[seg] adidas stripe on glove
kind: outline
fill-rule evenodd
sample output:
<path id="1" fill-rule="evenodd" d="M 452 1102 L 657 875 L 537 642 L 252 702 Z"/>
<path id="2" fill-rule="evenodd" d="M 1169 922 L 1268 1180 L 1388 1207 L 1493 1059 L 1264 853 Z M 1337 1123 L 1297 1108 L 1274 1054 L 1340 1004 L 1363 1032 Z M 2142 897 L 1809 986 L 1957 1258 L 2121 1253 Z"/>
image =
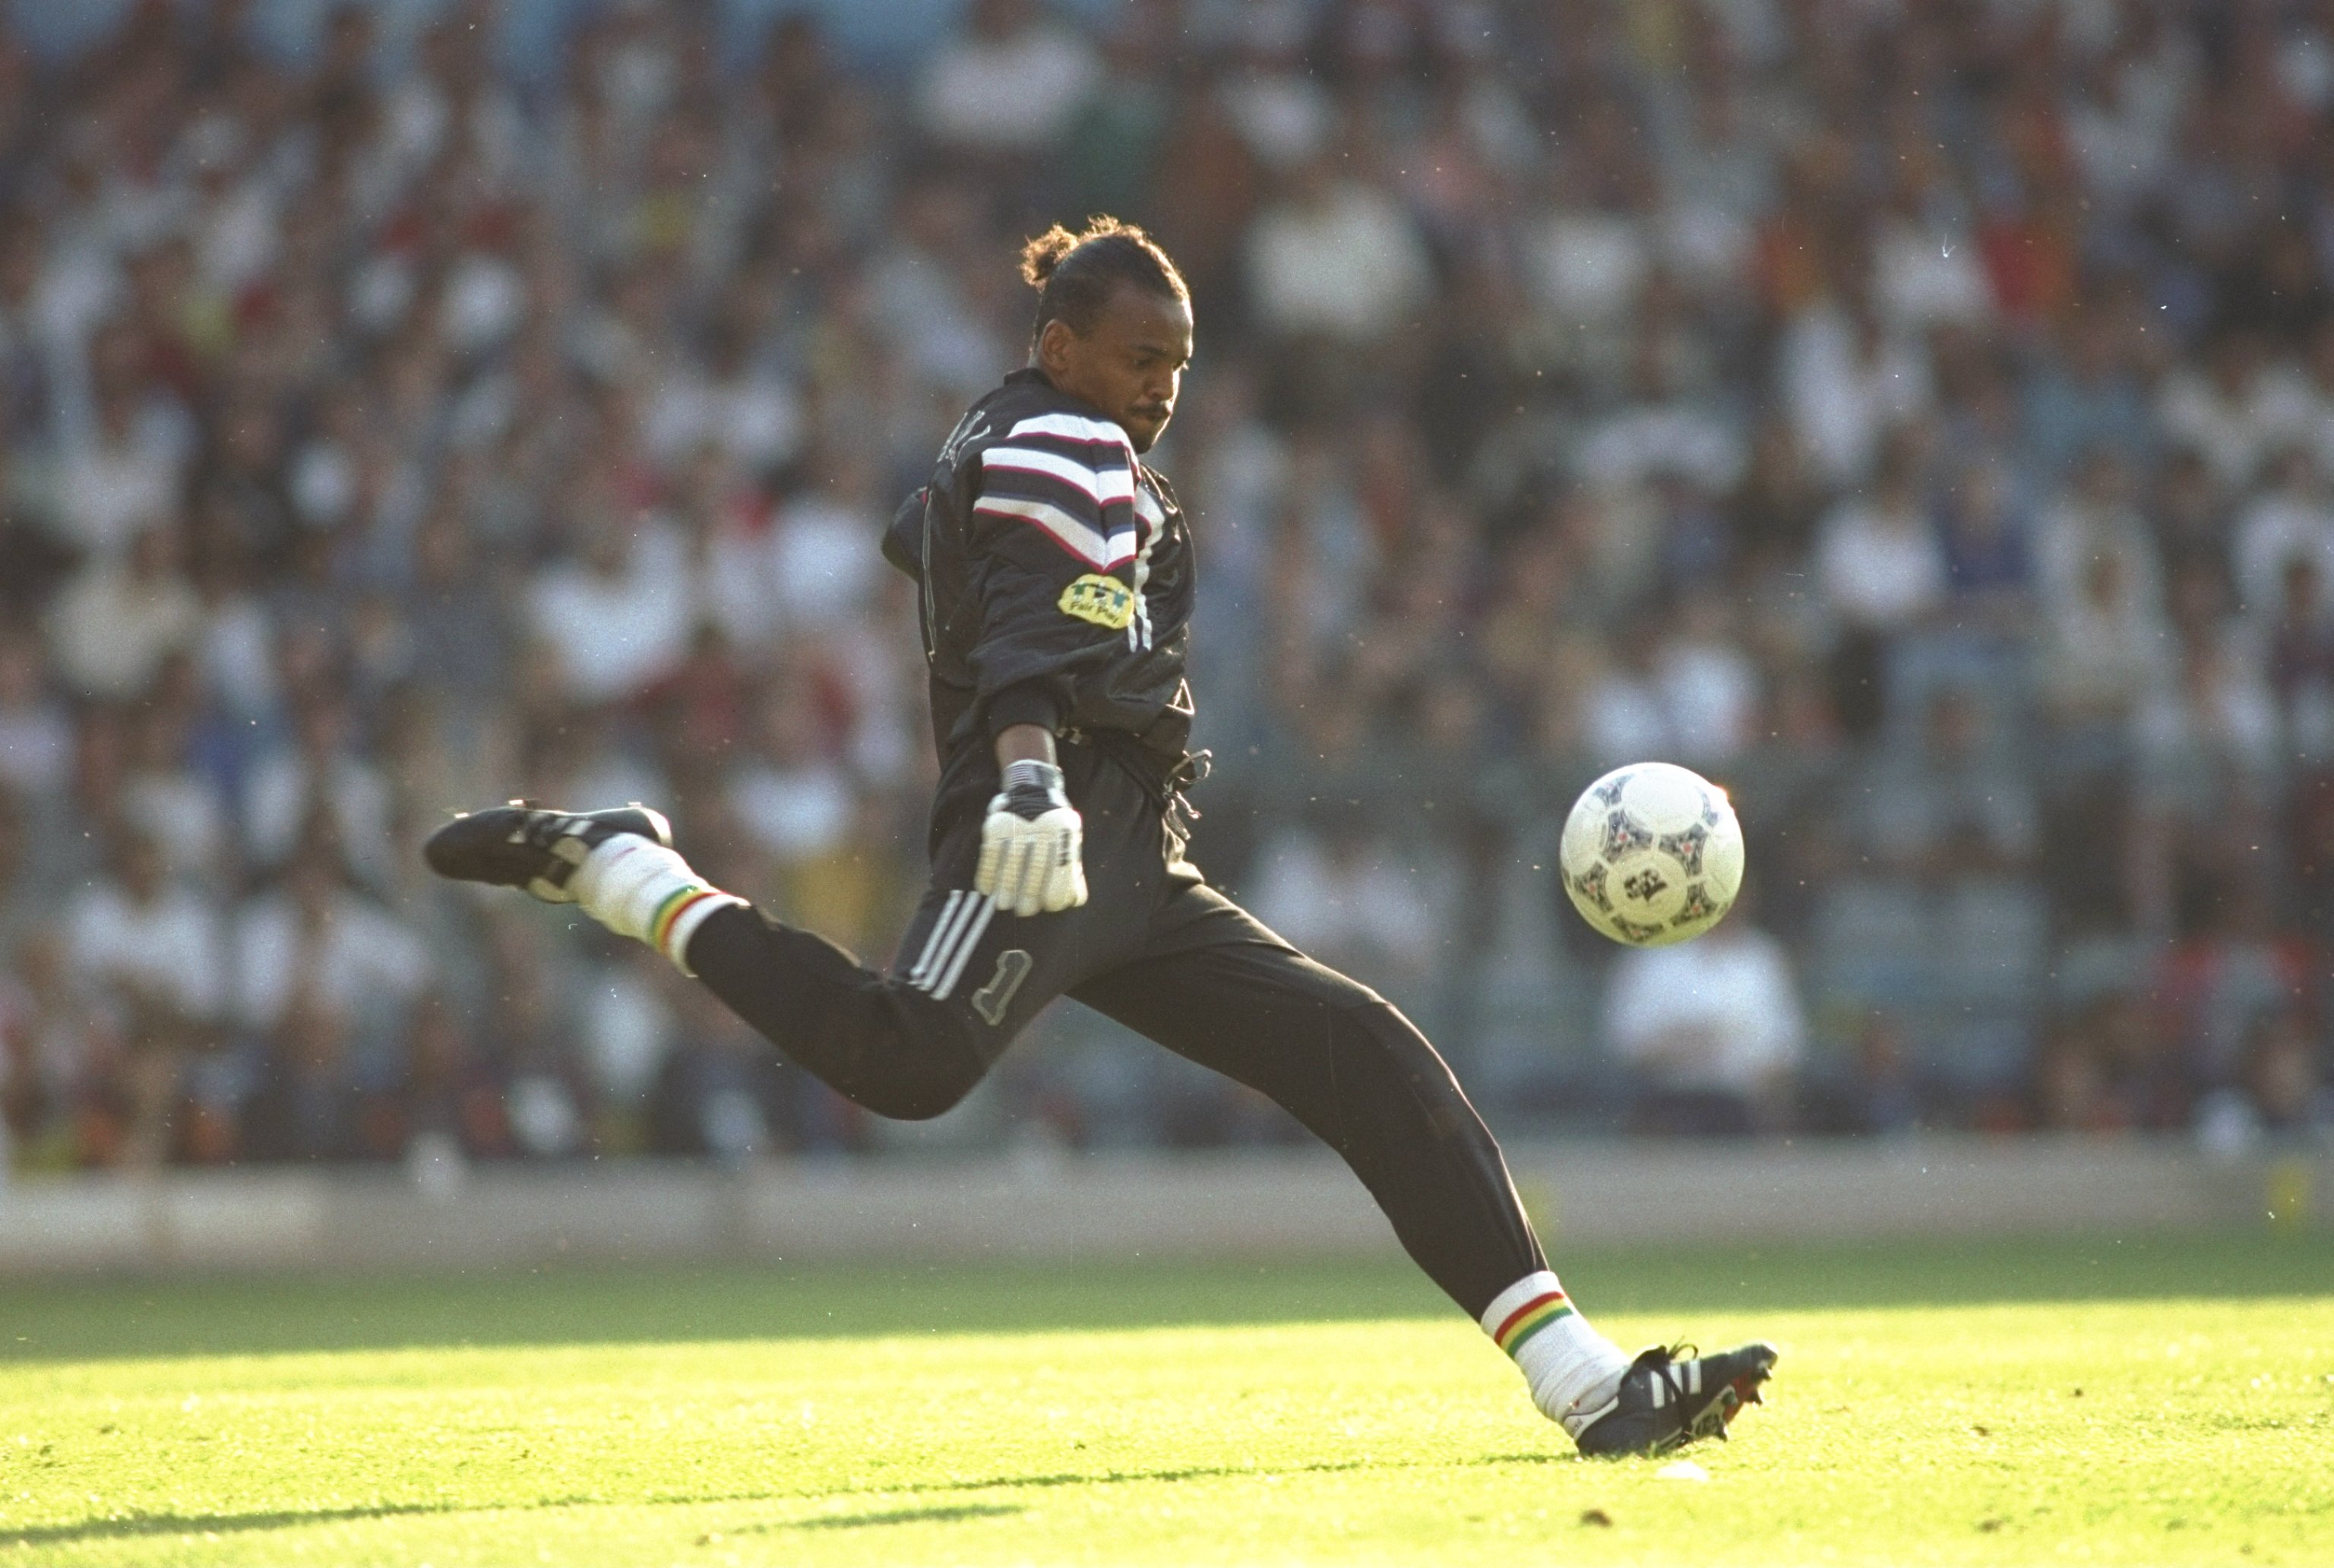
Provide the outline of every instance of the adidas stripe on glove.
<path id="1" fill-rule="evenodd" d="M 1017 760 L 1004 767 L 1000 790 L 989 802 L 974 880 L 975 891 L 992 898 L 997 907 L 1022 918 L 1084 905 L 1088 895 L 1082 862 L 1083 820 L 1066 798 L 1059 767 L 1035 760 Z"/>

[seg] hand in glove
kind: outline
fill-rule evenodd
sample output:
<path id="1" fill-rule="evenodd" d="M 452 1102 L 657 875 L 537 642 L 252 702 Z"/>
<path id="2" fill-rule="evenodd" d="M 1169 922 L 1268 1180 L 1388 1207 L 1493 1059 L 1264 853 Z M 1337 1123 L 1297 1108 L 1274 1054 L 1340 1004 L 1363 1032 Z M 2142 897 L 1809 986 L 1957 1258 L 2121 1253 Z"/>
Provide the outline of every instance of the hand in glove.
<path id="1" fill-rule="evenodd" d="M 1066 797 L 1059 767 L 1035 760 L 1016 760 L 1004 767 L 1000 790 L 989 803 L 974 881 L 975 891 L 991 897 L 998 908 L 1021 917 L 1083 906 L 1088 896 L 1082 863 L 1082 819 Z"/>

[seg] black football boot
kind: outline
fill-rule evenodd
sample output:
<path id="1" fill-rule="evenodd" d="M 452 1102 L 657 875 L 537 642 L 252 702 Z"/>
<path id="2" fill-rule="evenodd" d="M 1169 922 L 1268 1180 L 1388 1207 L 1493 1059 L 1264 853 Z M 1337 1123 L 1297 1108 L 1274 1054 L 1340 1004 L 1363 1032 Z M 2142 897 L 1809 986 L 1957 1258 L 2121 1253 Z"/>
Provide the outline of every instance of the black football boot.
<path id="1" fill-rule="evenodd" d="M 1726 1438 L 1728 1425 L 1744 1405 L 1763 1403 L 1760 1390 L 1779 1354 L 1771 1345 L 1755 1342 L 1727 1352 L 1698 1358 L 1690 1346 L 1652 1347 L 1640 1353 L 1627 1371 L 1613 1400 L 1577 1438 L 1578 1448 L 1586 1456 L 1658 1455 L 1703 1438 Z"/>
<path id="2" fill-rule="evenodd" d="M 424 843 L 423 855 L 433 871 L 450 879 L 519 888 L 549 903 L 574 902 L 567 883 L 592 850 L 621 834 L 639 835 L 670 849 L 673 842 L 669 822 L 660 812 L 637 804 L 588 813 L 571 813 L 531 807 L 522 801 L 458 816 L 436 831 Z"/>

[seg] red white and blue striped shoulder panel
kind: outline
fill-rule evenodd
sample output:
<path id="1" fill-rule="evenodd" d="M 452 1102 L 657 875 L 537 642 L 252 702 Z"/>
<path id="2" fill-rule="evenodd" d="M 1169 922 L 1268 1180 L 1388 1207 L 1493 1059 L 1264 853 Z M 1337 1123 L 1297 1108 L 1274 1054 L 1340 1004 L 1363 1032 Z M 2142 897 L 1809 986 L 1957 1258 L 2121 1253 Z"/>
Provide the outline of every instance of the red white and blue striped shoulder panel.
<path id="1" fill-rule="evenodd" d="M 1132 560 L 1137 551 L 1137 491 L 1132 450 L 1116 424 L 1056 412 L 1020 419 L 1000 442 L 983 449 L 981 493 L 973 511 L 1031 523 L 1045 531 L 1056 544 L 1096 571 L 1109 571 Z"/>

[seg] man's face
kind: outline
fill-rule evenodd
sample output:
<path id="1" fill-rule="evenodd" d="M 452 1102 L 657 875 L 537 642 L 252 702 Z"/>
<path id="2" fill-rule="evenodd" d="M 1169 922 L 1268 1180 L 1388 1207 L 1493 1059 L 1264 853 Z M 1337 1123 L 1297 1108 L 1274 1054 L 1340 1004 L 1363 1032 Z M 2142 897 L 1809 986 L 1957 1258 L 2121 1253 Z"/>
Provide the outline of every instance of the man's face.
<path id="1" fill-rule="evenodd" d="M 1047 323 L 1038 343 L 1039 365 L 1057 388 L 1095 406 L 1124 429 L 1136 453 L 1149 452 L 1171 419 L 1182 372 L 1191 361 L 1193 344 L 1192 315 L 1188 303 L 1122 283 L 1108 299 L 1089 333 L 1082 335 L 1059 318 Z"/>

